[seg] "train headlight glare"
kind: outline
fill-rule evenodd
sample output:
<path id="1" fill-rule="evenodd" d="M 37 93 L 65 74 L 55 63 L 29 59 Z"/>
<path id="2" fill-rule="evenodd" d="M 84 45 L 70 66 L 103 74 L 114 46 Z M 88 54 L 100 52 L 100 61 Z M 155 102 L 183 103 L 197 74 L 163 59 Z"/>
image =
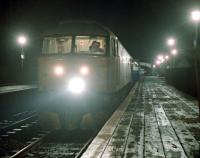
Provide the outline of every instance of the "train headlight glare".
<path id="1" fill-rule="evenodd" d="M 85 82 L 82 78 L 76 77 L 72 78 L 69 80 L 68 86 L 68 89 L 70 92 L 78 94 L 81 93 L 85 90 Z"/>
<path id="2" fill-rule="evenodd" d="M 64 74 L 64 68 L 61 66 L 58 66 L 54 67 L 54 73 L 55 75 L 60 76 Z"/>
<path id="3" fill-rule="evenodd" d="M 80 68 L 80 73 L 83 75 L 87 75 L 89 72 L 89 68 L 85 66 L 84 66 Z"/>

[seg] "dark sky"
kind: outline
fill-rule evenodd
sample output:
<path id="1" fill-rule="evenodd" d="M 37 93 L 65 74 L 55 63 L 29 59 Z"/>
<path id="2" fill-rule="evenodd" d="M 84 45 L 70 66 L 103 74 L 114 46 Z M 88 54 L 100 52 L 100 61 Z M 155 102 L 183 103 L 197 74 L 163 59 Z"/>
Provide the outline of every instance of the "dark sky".
<path id="1" fill-rule="evenodd" d="M 168 50 L 166 49 L 165 42 L 166 37 L 171 36 L 176 36 L 178 41 L 178 47 L 182 48 L 191 46 L 191 42 L 193 27 L 189 19 L 189 12 L 196 6 L 200 6 L 200 0 L 133 0 L 129 1 L 121 0 L 98 1 L 76 0 L 71 1 L 69 0 L 55 1 L 51 0 L 46 1 L 44 0 L 23 0 L 19 1 L 15 0 L 8 0 L 4 1 L 1 1 L 0 8 L 1 13 L 0 18 L 0 36 L 1 40 L 0 43 L 2 48 L 0 54 L 1 59 L 0 62 L 6 64 L 12 65 L 15 59 L 19 52 L 19 48 L 16 43 L 16 36 L 21 33 L 23 33 L 27 35 L 29 39 L 29 43 L 25 49 L 26 53 L 31 57 L 36 57 L 41 49 L 41 34 L 47 29 L 63 20 L 81 19 L 94 20 L 99 22 L 107 26 L 118 36 L 120 40 L 134 58 L 140 59 L 142 61 L 153 62 L 154 59 L 157 53 Z"/>

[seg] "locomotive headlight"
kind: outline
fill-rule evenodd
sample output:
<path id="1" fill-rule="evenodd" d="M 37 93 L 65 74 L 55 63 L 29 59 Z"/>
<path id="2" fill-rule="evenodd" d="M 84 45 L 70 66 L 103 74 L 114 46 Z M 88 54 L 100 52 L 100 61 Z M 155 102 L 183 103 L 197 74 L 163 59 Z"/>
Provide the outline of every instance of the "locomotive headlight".
<path id="1" fill-rule="evenodd" d="M 80 73 L 83 75 L 87 75 L 89 72 L 89 68 L 85 66 L 82 66 L 80 69 Z"/>
<path id="2" fill-rule="evenodd" d="M 54 74 L 58 76 L 62 76 L 64 73 L 64 68 L 61 66 L 55 66 L 54 69 Z"/>
<path id="3" fill-rule="evenodd" d="M 72 78 L 69 80 L 68 86 L 68 89 L 70 92 L 78 94 L 81 93 L 85 90 L 85 82 L 82 78 L 76 77 Z"/>

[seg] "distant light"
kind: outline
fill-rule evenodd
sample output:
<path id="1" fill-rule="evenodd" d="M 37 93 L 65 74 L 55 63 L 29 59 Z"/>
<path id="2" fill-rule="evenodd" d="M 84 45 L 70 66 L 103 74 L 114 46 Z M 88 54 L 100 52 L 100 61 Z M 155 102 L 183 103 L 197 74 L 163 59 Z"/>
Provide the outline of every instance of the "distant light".
<path id="1" fill-rule="evenodd" d="M 54 69 L 54 74 L 58 76 L 60 76 L 64 74 L 64 68 L 61 66 L 55 66 Z"/>
<path id="2" fill-rule="evenodd" d="M 20 55 L 21 59 L 25 59 L 25 55 L 23 54 Z"/>
<path id="3" fill-rule="evenodd" d="M 160 65 L 161 63 L 158 59 L 156 62 L 156 65 Z"/>
<path id="4" fill-rule="evenodd" d="M 162 64 L 165 60 L 163 57 L 161 60 L 161 62 Z"/>
<path id="5" fill-rule="evenodd" d="M 167 56 L 166 54 L 165 59 L 168 60 L 169 58 L 168 54 Z"/>
<path id="6" fill-rule="evenodd" d="M 84 66 L 80 68 L 80 73 L 84 75 L 87 75 L 89 72 L 89 68 L 85 66 Z"/>
<path id="7" fill-rule="evenodd" d="M 157 67 L 155 66 L 157 65 L 153 65 L 153 68 Z"/>
<path id="8" fill-rule="evenodd" d="M 170 46 L 174 46 L 176 41 L 175 40 L 174 38 L 170 38 L 167 40 L 167 44 Z"/>
<path id="9" fill-rule="evenodd" d="M 27 40 L 25 36 L 19 36 L 17 40 L 20 45 L 25 45 L 27 42 Z"/>
<path id="10" fill-rule="evenodd" d="M 199 22 L 200 20 L 200 11 L 198 10 L 194 10 L 196 11 L 192 11 L 191 14 L 191 19 L 196 22 Z"/>
<path id="11" fill-rule="evenodd" d="M 171 54 L 176 55 L 177 54 L 177 50 L 175 49 L 174 48 L 171 52 Z"/>
<path id="12" fill-rule="evenodd" d="M 85 89 L 85 83 L 83 79 L 78 77 L 73 77 L 75 78 L 71 78 L 68 84 L 68 90 L 73 93 L 78 94 L 82 93 Z"/>
<path id="13" fill-rule="evenodd" d="M 158 58 L 160 60 L 164 59 L 163 58 L 163 55 L 159 55 Z"/>

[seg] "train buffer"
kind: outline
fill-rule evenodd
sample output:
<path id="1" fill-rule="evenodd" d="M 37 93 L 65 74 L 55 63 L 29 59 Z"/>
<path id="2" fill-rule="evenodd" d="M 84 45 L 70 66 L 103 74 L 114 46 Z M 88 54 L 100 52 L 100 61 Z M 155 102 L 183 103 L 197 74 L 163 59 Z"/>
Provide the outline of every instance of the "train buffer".
<path id="1" fill-rule="evenodd" d="M 35 85 L 10 85 L 8 86 L 1 86 L 0 89 L 0 94 L 2 94 L 14 92 L 28 90 L 32 89 L 36 89 L 38 87 Z"/>
<path id="2" fill-rule="evenodd" d="M 162 79 L 155 77 L 146 77 L 144 80 L 137 82 L 126 98 L 105 124 L 94 139 L 82 156 L 82 158 L 94 158 L 127 157 L 145 157 L 149 158 L 153 157 L 166 158 L 170 157 L 175 158 L 194 158 L 199 157 L 200 129 L 198 104 L 196 100 L 184 97 L 184 95 L 173 87 L 165 83 Z"/>

